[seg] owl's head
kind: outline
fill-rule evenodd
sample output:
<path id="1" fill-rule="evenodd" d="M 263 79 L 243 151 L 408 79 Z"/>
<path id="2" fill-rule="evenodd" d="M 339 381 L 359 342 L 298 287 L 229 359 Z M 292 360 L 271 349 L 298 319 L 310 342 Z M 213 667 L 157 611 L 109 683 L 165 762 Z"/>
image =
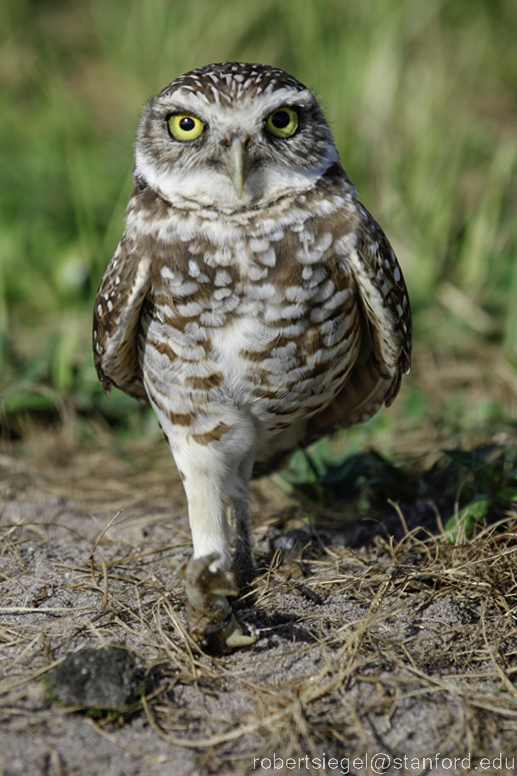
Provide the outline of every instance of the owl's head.
<path id="1" fill-rule="evenodd" d="M 258 64 L 227 62 L 198 68 L 177 78 L 148 103 L 142 116 L 137 139 L 135 174 L 168 200 L 175 203 L 187 200 L 206 206 L 232 210 L 270 202 L 287 193 L 305 190 L 339 159 L 330 129 L 312 92 L 297 80 L 280 69 Z"/>

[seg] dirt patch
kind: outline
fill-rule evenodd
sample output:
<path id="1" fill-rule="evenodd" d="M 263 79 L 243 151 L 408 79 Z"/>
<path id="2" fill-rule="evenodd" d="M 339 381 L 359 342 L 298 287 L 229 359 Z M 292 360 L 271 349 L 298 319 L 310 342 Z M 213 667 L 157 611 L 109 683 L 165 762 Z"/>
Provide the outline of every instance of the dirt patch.
<path id="1" fill-rule="evenodd" d="M 150 776 L 155 774 L 378 773 L 397 774 L 514 773 L 517 762 L 517 608 L 517 518 L 511 515 L 460 545 L 452 546 L 441 533 L 407 530 L 403 516 L 392 510 L 401 538 L 362 533 L 351 548 L 351 527 L 316 528 L 298 509 L 274 499 L 266 482 L 255 491 L 255 553 L 262 571 L 251 599 L 242 603 L 239 615 L 261 632 L 254 647 L 219 656 L 206 654 L 192 643 L 186 632 L 185 597 L 175 568 L 191 551 L 181 491 L 170 485 L 171 465 L 136 472 L 127 461 L 86 457 L 67 462 L 67 484 L 54 464 L 43 475 L 6 456 L 0 462 L 1 527 L 0 584 L 0 771 L 3 776 L 46 774 L 50 776 Z M 110 713 L 60 706 L 42 681 L 49 671 L 77 649 L 123 644 L 142 673 L 141 696 L 117 711 Z"/>

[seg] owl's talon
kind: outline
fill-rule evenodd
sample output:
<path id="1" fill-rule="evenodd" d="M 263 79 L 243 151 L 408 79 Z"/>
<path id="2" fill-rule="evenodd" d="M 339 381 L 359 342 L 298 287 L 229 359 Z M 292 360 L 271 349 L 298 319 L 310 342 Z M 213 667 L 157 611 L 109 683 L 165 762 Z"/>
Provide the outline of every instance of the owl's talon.
<path id="1" fill-rule="evenodd" d="M 243 632 L 241 625 L 234 615 L 232 615 L 230 622 L 221 632 L 221 636 L 224 638 L 224 642 L 229 649 L 249 646 L 255 643 L 258 638 L 258 631 L 251 626 L 248 626 L 249 630 L 249 635 Z"/>
<path id="2" fill-rule="evenodd" d="M 180 571 L 184 584 L 188 602 L 187 616 L 190 634 L 196 642 L 210 641 L 223 648 L 232 648 L 248 646 L 257 640 L 257 634 L 253 631 L 246 635 L 233 612 L 227 596 L 236 596 L 239 592 L 235 582 L 234 576 L 231 572 L 213 571 L 209 567 L 219 556 L 215 553 L 199 558 L 192 558 Z"/>

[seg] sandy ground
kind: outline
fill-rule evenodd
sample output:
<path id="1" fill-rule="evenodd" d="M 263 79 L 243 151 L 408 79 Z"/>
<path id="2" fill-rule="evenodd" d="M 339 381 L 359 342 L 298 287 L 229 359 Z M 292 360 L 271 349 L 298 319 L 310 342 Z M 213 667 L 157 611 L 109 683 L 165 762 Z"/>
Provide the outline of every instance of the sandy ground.
<path id="1" fill-rule="evenodd" d="M 186 633 L 185 598 L 176 568 L 191 553 L 184 504 L 178 483 L 168 484 L 171 468 L 135 473 L 123 462 L 108 468 L 96 460 L 97 479 L 92 479 L 87 458 L 68 463 L 64 479 L 53 461 L 54 477 L 43 476 L 6 456 L 0 459 L 0 772 L 2 776 L 130 776 L 214 774 L 461 774 L 465 773 L 514 774 L 517 768 L 516 515 L 455 547 L 436 530 L 428 534 L 405 528 L 403 517 L 392 510 L 390 522 L 398 527 L 394 537 L 350 527 L 314 528 L 298 510 L 275 502 L 267 485 L 255 491 L 255 554 L 261 570 L 252 599 L 241 603 L 239 617 L 260 630 L 256 645 L 224 655 L 208 654 L 193 644 Z M 61 705 L 48 689 L 48 674 L 70 654 L 89 646 L 100 649 L 119 644 L 134 660 L 137 696 L 114 712 Z M 77 484 L 89 480 L 90 490 Z"/>

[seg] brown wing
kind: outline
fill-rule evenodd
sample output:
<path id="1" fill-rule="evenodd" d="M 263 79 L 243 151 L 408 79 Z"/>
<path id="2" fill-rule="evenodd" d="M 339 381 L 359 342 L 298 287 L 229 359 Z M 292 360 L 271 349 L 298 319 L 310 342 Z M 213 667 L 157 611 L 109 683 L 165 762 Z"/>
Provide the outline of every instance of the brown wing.
<path id="1" fill-rule="evenodd" d="M 298 447 L 305 447 L 325 435 L 371 418 L 383 405 L 390 405 L 399 391 L 402 375 L 409 371 L 411 348 L 411 317 L 409 300 L 401 270 L 392 248 L 382 230 L 369 213 L 359 205 L 359 223 L 355 230 L 355 240 L 347 241 L 353 246 L 342 259 L 343 282 L 349 285 L 351 281 L 355 284 L 358 304 L 361 310 L 362 328 L 360 353 L 345 385 L 332 401 L 319 413 L 295 425 L 287 432 L 268 442 L 268 448 L 259 455 L 254 473 L 260 475 L 273 470 L 284 463 L 289 453 Z"/>
<path id="2" fill-rule="evenodd" d="M 358 239 L 357 249 L 351 251 L 347 261 L 353 273 L 357 286 L 358 300 L 363 312 L 362 344 L 359 357 L 346 385 L 330 404 L 319 414 L 309 419 L 303 445 L 309 444 L 324 435 L 344 427 L 370 419 L 383 405 L 390 406 L 399 391 L 402 375 L 410 370 L 411 340 L 411 316 L 409 300 L 401 270 L 392 248 L 382 230 L 368 212 L 364 210 L 366 219 Z"/>
<path id="3" fill-rule="evenodd" d="M 143 401 L 147 401 L 137 356 L 137 331 L 142 305 L 150 289 L 150 258 L 145 255 L 137 255 L 135 243 L 124 235 L 103 277 L 95 300 L 93 330 L 93 348 L 95 365 L 100 382 L 107 394 L 113 384 L 130 395 Z"/>

